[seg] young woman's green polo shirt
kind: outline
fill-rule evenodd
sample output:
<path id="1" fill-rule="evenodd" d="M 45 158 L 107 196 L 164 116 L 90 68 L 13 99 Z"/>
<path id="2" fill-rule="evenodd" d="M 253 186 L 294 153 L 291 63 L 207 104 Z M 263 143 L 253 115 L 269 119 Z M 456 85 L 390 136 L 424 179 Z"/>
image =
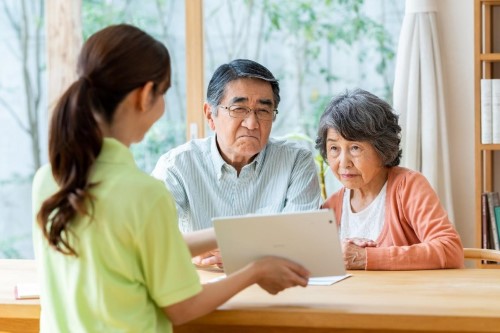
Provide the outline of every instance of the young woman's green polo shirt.
<path id="1" fill-rule="evenodd" d="M 163 184 L 138 169 L 128 148 L 116 140 L 107 138 L 91 172 L 90 181 L 97 185 L 90 190 L 95 200 L 88 206 L 94 217 L 77 217 L 71 224 L 70 242 L 79 257 L 64 255 L 49 247 L 36 222 L 36 215 L 43 201 L 55 192 L 57 188 L 49 166 L 42 167 L 36 174 L 33 185 L 34 239 L 35 256 L 37 261 L 41 287 L 41 332 L 172 332 L 171 324 L 160 309 L 193 296 L 201 291 L 199 279 L 191 260 L 189 251 L 178 228 L 175 202 Z"/>

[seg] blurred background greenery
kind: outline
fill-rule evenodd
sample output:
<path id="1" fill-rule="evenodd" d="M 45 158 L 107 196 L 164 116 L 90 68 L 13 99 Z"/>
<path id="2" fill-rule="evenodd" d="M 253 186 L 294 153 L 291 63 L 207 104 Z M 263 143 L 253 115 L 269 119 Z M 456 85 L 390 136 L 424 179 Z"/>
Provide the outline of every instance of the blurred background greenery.
<path id="1" fill-rule="evenodd" d="M 280 81 L 282 102 L 279 107 L 280 112 L 274 125 L 272 135 L 297 140 L 312 150 L 318 119 L 332 96 L 348 88 L 359 87 L 369 90 L 391 102 L 396 44 L 404 11 L 404 2 L 393 0 L 205 0 L 204 5 L 204 38 L 205 86 L 216 67 L 237 58 L 248 58 L 260 62 L 271 70 Z M 0 258 L 32 258 L 31 235 L 31 180 L 38 167 L 46 162 L 47 128 L 48 107 L 46 100 L 46 86 L 44 0 L 3 0 L 0 6 L 0 52 L 3 56 L 0 81 L 0 192 Z M 160 155 L 186 141 L 185 32 L 185 17 L 184 0 L 82 0 L 82 23 L 84 40 L 94 32 L 110 24 L 126 22 L 140 27 L 165 43 L 171 52 L 173 72 L 173 84 L 166 97 L 166 114 L 153 127 L 140 144 L 132 146 L 134 156 L 140 168 L 149 173 Z M 327 192 L 333 180 L 327 175 Z"/>

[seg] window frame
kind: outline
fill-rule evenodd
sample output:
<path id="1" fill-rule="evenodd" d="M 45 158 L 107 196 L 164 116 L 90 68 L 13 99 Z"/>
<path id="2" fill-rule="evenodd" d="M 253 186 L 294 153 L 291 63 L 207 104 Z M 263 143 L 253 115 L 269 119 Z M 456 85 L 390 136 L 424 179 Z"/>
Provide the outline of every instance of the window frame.
<path id="1" fill-rule="evenodd" d="M 63 91 L 69 82 L 75 81 L 76 76 L 75 70 L 78 54 L 82 44 L 81 34 L 82 26 L 81 20 L 82 0 L 73 1 L 61 0 L 46 0 L 47 54 L 48 69 L 47 69 L 49 105 L 48 112 L 50 113 L 51 105 Z M 185 6 L 186 54 L 186 140 L 205 137 L 205 123 L 203 110 L 204 96 L 203 20 L 203 0 L 184 0 Z M 61 53 L 62 46 L 65 52 Z M 65 35 L 60 33 L 65 31 Z"/>

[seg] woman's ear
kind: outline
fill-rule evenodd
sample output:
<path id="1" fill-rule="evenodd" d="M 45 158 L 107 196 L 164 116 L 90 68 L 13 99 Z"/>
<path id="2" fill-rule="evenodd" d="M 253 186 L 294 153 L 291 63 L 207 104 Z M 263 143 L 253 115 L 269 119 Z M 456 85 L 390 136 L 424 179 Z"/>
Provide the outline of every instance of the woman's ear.
<path id="1" fill-rule="evenodd" d="M 215 124 L 213 118 L 212 108 L 210 104 L 206 102 L 205 101 L 203 108 L 204 114 L 209 126 L 212 131 L 215 131 Z"/>
<path id="2" fill-rule="evenodd" d="M 142 112 L 148 111 L 149 109 L 153 104 L 154 98 L 155 98 L 154 91 L 154 83 L 151 81 L 149 81 L 141 87 L 139 91 L 139 97 L 137 101 L 138 103 L 137 108 Z"/>

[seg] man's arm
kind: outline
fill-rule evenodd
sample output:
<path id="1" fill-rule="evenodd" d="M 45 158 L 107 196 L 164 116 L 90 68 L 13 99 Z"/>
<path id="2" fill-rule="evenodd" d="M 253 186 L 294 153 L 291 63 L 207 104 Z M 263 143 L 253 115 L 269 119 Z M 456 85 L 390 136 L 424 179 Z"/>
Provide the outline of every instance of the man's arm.
<path id="1" fill-rule="evenodd" d="M 169 152 L 161 156 L 151 174 L 153 177 L 163 182 L 172 195 L 175 201 L 178 220 L 181 221 L 182 214 L 189 209 L 189 204 L 185 186 L 175 164 L 173 163 L 172 152 Z M 188 232 L 193 229 L 184 230 L 186 226 L 178 223 L 182 232 Z"/>
<path id="2" fill-rule="evenodd" d="M 319 209 L 322 201 L 318 177 L 318 171 L 313 157 L 311 151 L 301 150 L 297 157 L 296 156 L 294 167 L 292 171 L 290 184 L 287 193 L 287 203 L 282 212 L 289 212 Z"/>
<path id="3" fill-rule="evenodd" d="M 186 242 L 191 253 L 192 257 L 198 256 L 209 251 L 217 248 L 217 244 L 214 230 L 212 227 L 207 229 L 201 230 L 184 234 L 183 236 L 185 241 Z"/>

